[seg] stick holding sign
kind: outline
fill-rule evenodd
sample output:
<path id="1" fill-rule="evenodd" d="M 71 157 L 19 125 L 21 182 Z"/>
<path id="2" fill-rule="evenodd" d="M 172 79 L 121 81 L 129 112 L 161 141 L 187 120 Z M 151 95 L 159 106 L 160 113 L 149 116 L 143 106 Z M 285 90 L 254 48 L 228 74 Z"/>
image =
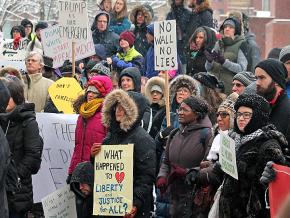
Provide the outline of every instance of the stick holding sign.
<path id="1" fill-rule="evenodd" d="M 154 57 L 155 69 L 156 71 L 161 70 L 161 71 L 166 70 L 165 77 L 165 81 L 166 113 L 167 126 L 170 126 L 170 103 L 169 99 L 168 70 L 178 70 L 177 53 L 176 30 L 176 20 L 167 20 L 169 21 L 154 22 Z"/>
<path id="2" fill-rule="evenodd" d="M 93 215 L 110 216 L 123 216 L 128 213 L 132 210 L 133 198 L 133 152 L 134 144 L 129 144 L 127 145 L 106 145 L 102 146 L 100 153 L 95 157 L 95 162 L 94 166 L 95 172 L 94 196 Z"/>

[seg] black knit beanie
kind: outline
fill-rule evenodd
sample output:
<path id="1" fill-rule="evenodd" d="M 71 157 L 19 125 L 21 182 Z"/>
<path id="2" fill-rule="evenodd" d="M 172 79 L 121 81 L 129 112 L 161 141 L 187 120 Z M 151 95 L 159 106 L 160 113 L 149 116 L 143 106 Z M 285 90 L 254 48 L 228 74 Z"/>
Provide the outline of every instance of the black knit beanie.
<path id="1" fill-rule="evenodd" d="M 240 107 L 243 106 L 251 108 L 253 112 L 251 119 L 245 128 L 243 133 L 240 131 L 237 125 L 237 118 L 235 119 L 234 124 L 234 131 L 240 134 L 247 135 L 259 129 L 268 124 L 270 111 L 270 106 L 266 99 L 259 95 L 255 94 L 243 94 L 238 97 L 234 107 L 236 113 Z"/>
<path id="2" fill-rule="evenodd" d="M 281 88 L 286 89 L 286 82 L 287 74 L 287 70 L 282 62 L 278 61 L 279 60 L 269 58 L 258 63 L 255 69 L 259 67 L 260 68 L 264 70 Z"/>
<path id="3" fill-rule="evenodd" d="M 190 107 L 192 111 L 193 111 L 200 115 L 199 118 L 199 119 L 203 119 L 207 114 L 209 110 L 208 105 L 205 100 L 202 99 L 198 97 L 194 96 L 190 96 L 182 101 L 182 103 L 184 103 Z"/>
<path id="4" fill-rule="evenodd" d="M 212 89 L 218 88 L 219 81 L 218 78 L 211 74 L 204 72 L 200 72 L 196 74 L 194 74 L 194 79 L 198 80 L 201 83 L 205 86 L 206 86 Z"/>
<path id="5" fill-rule="evenodd" d="M 10 93 L 8 89 L 4 83 L 0 80 L 0 113 L 4 113 L 6 110 L 10 97 Z"/>

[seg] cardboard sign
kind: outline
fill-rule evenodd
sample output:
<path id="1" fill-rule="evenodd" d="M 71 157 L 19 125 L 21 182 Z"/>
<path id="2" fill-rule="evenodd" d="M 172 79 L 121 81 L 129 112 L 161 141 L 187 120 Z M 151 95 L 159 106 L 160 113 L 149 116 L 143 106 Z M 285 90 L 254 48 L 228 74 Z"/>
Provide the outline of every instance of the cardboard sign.
<path id="1" fill-rule="evenodd" d="M 27 46 L 29 42 L 29 40 L 25 38 L 24 38 L 20 40 L 18 48 L 16 49 L 13 48 L 13 39 L 4 39 L 0 45 L 1 45 L 0 50 L 0 59 L 10 60 L 17 61 L 24 61 L 27 54 Z"/>
<path id="2" fill-rule="evenodd" d="M 42 201 L 43 209 L 45 217 L 50 218 L 66 218 L 64 217 L 71 218 L 77 218 L 76 210 L 75 195 L 70 189 L 69 185 L 67 185 L 62 188 L 56 191 L 42 199 Z"/>
<path id="3" fill-rule="evenodd" d="M 223 133 L 220 133 L 220 144 L 219 157 L 219 161 L 221 165 L 222 170 L 229 175 L 238 180 L 238 174 L 237 169 L 236 158 L 235 143 L 233 139 Z"/>
<path id="4" fill-rule="evenodd" d="M 155 70 L 174 70 L 178 69 L 177 54 L 176 30 L 176 21 L 174 20 L 166 20 L 168 21 L 154 22 L 154 54 L 155 66 Z"/>
<path id="5" fill-rule="evenodd" d="M 275 169 L 276 173 L 276 177 L 274 181 L 269 184 L 269 193 L 270 213 L 272 218 L 277 217 L 279 210 L 287 198 L 290 194 L 290 185 L 289 187 L 290 179 L 290 168 L 286 166 L 282 166 L 274 163 L 273 168 Z"/>
<path id="6" fill-rule="evenodd" d="M 71 44 L 69 44 L 68 40 L 64 38 L 61 38 L 60 31 L 60 29 L 58 25 L 54 25 L 54 26 L 41 30 L 41 35 L 43 50 L 45 55 L 52 58 L 53 60 L 53 66 L 54 68 L 58 68 L 62 66 L 65 60 L 66 60 L 70 59 L 71 55 Z"/>
<path id="7" fill-rule="evenodd" d="M 68 168 L 73 154 L 75 141 L 75 131 L 78 115 L 73 114 L 69 115 L 64 114 L 42 113 L 36 113 L 36 119 L 38 123 L 39 129 L 40 134 L 43 139 L 44 143 L 41 166 L 39 172 L 35 175 L 33 175 L 33 184 L 34 202 L 40 202 L 42 198 L 62 187 L 66 184 L 66 179 L 68 175 Z"/>
<path id="8" fill-rule="evenodd" d="M 76 42 L 76 46 L 75 50 L 76 54 L 76 60 L 84 59 L 85 58 L 94 55 L 95 51 L 91 30 L 89 26 L 89 22 L 87 8 L 87 1 L 70 1 L 60 0 L 59 3 L 59 34 L 62 39 L 67 39 L 69 45 L 67 49 L 68 54 L 71 54 L 72 46 L 72 41 Z M 71 59 L 71 55 L 69 55 L 70 61 Z"/>
<path id="9" fill-rule="evenodd" d="M 93 215 L 110 216 L 123 216 L 131 211 L 133 202 L 133 152 L 134 144 L 129 144 L 127 145 L 102 145 L 100 153 L 96 155 L 94 167 L 95 171 L 94 192 L 94 196 Z"/>
<path id="10" fill-rule="evenodd" d="M 61 111 L 66 114 L 72 114 L 74 113 L 72 104 L 82 92 L 82 89 L 80 85 L 74 78 L 64 77 L 55 82 L 49 87 L 48 91 L 51 98 L 53 102 L 59 111 Z"/>

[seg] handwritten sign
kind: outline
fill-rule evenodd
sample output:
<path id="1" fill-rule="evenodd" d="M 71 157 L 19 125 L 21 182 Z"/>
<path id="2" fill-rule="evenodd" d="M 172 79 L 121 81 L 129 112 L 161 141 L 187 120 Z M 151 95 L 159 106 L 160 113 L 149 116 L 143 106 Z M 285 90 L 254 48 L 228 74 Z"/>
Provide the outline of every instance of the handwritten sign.
<path id="1" fill-rule="evenodd" d="M 222 170 L 229 175 L 238 180 L 238 176 L 236 160 L 235 143 L 233 139 L 232 139 L 228 136 L 222 133 L 220 133 L 221 137 L 220 138 L 220 144 L 219 157 L 219 161 L 221 165 Z"/>
<path id="2" fill-rule="evenodd" d="M 176 69 L 178 68 L 177 57 L 176 31 L 176 21 L 174 20 L 167 20 L 169 21 L 154 22 L 154 50 L 155 66 L 155 70 L 171 70 Z"/>
<path id="3" fill-rule="evenodd" d="M 95 162 L 94 166 L 95 172 L 94 196 L 93 215 L 118 216 L 122 216 L 131 211 L 133 202 L 133 150 L 134 144 L 129 144 L 127 145 L 103 145 L 101 150 L 99 154 L 95 157 Z"/>
<path id="4" fill-rule="evenodd" d="M 79 96 L 82 91 L 82 89 L 79 83 L 73 78 L 65 78 L 65 77 L 58 80 L 49 87 L 48 91 L 51 98 L 53 102 L 59 111 L 61 111 L 66 114 L 70 114 L 74 113 L 72 105 L 75 99 Z"/>
<path id="5" fill-rule="evenodd" d="M 67 185 L 62 188 L 51 194 L 42 199 L 42 203 L 45 217 L 50 218 L 77 218 L 76 210 L 75 197 L 74 193 L 71 191 L 69 185 Z"/>
<path id="6" fill-rule="evenodd" d="M 12 67 L 18 69 L 23 75 L 26 70 L 25 62 L 23 61 L 13 61 L 0 59 L 0 71 L 3 68 L 8 67 Z"/>
<path id="7" fill-rule="evenodd" d="M 58 68 L 62 66 L 65 60 L 66 60 L 70 59 L 71 55 L 71 46 L 66 38 L 61 38 L 60 31 L 60 29 L 58 25 L 54 25 L 54 26 L 44 29 L 40 32 L 42 41 L 41 41 L 45 55 L 52 58 L 53 60 L 53 66 L 54 68 Z"/>
<path id="8" fill-rule="evenodd" d="M 59 0 L 59 32 L 61 39 L 67 39 L 68 43 L 68 53 L 71 53 L 72 41 L 76 42 L 76 50 L 75 48 L 76 56 L 76 60 L 84 59 L 85 58 L 91 56 L 95 54 L 95 50 L 91 31 L 89 27 L 89 22 L 87 8 L 87 1 L 71 1 Z M 69 57 L 71 58 L 71 54 Z"/>
<path id="9" fill-rule="evenodd" d="M 29 42 L 29 40 L 24 38 L 19 41 L 19 44 L 17 48 L 14 48 L 14 46 L 13 39 L 3 39 L 2 43 L 0 45 L 1 45 L 0 50 L 0 59 L 11 60 L 16 61 L 20 61 L 25 60 L 25 58 L 27 54 L 27 46 Z"/>
<path id="10" fill-rule="evenodd" d="M 38 123 L 40 134 L 44 141 L 44 146 L 42 156 L 42 160 L 41 167 L 39 171 L 36 175 L 33 175 L 33 184 L 34 202 L 40 202 L 42 198 L 62 187 L 66 184 L 66 180 L 68 173 L 68 169 L 72 156 L 74 150 L 75 138 L 75 131 L 77 119 L 78 115 L 72 114 L 68 115 L 68 114 L 39 113 L 38 113 L 36 113 L 36 118 Z"/>

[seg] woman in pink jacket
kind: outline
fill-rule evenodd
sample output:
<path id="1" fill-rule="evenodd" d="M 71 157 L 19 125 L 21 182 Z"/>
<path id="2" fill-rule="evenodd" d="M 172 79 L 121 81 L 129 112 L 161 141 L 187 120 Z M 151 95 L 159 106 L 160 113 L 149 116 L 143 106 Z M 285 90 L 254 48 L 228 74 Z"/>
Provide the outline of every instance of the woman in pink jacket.
<path id="1" fill-rule="evenodd" d="M 106 76 L 95 76 L 89 80 L 86 90 L 85 94 L 80 96 L 74 103 L 73 108 L 79 115 L 75 132 L 75 146 L 73 154 L 68 173 L 67 183 L 69 183 L 71 175 L 73 171 L 78 163 L 86 161 L 90 161 L 90 150 L 92 145 L 96 143 L 102 143 L 103 140 L 106 134 L 106 129 L 103 125 L 101 121 L 101 110 L 105 96 L 112 90 L 112 82 L 110 78 Z"/>

